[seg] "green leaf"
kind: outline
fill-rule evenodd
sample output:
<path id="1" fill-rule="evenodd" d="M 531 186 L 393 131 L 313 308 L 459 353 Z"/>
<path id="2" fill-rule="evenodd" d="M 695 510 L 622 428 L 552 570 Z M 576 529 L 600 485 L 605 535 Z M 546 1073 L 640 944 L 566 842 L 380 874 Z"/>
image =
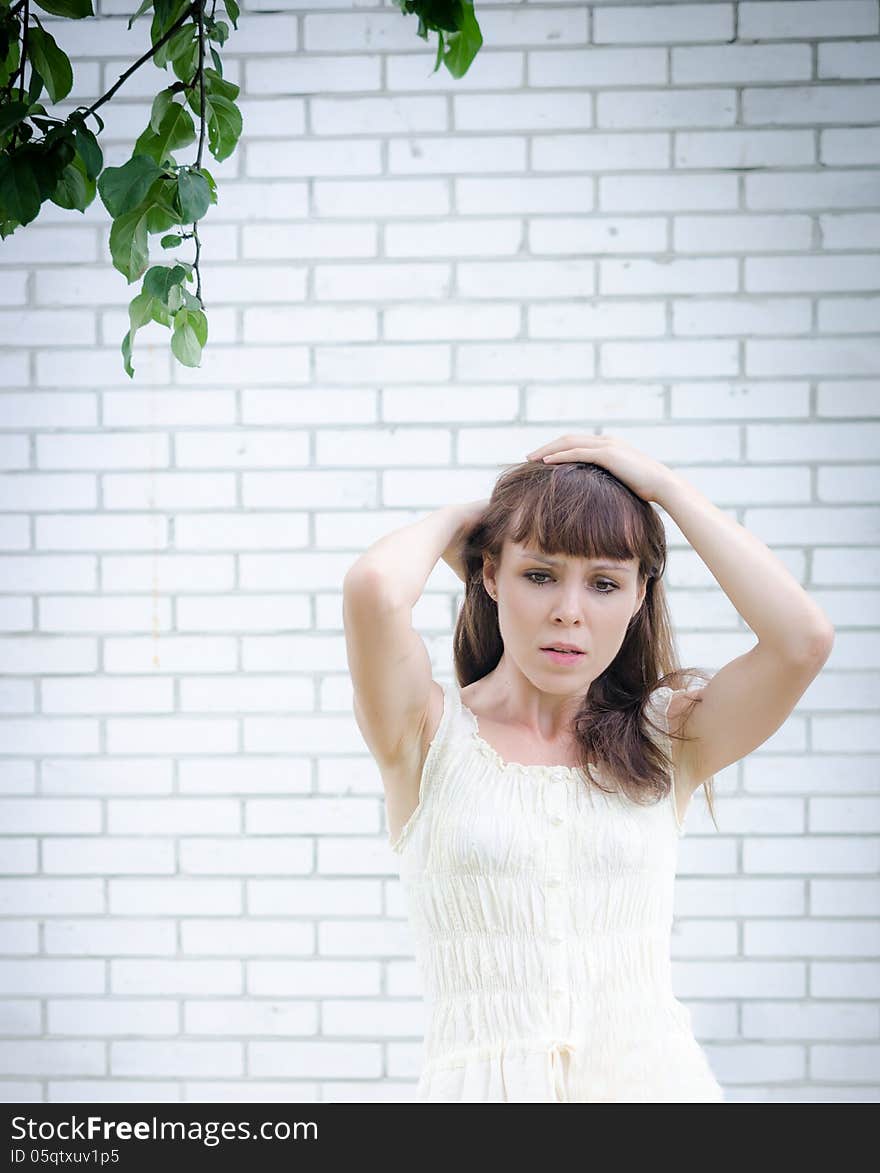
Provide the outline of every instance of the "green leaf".
<path id="1" fill-rule="evenodd" d="M 95 135 L 82 123 L 75 125 L 74 131 L 78 153 L 82 158 L 85 165 L 86 176 L 90 180 L 95 180 L 103 168 L 103 155 Z"/>
<path id="2" fill-rule="evenodd" d="M 29 105 L 33 105 L 41 95 L 45 83 L 44 79 L 38 69 L 30 61 L 31 69 L 31 74 L 27 94 L 27 100 Z"/>
<path id="3" fill-rule="evenodd" d="M 171 347 L 173 353 L 183 365 L 190 367 L 198 367 L 201 356 L 201 347 L 198 336 L 190 317 L 191 311 L 180 309 L 175 316 Z"/>
<path id="4" fill-rule="evenodd" d="M 133 377 L 134 372 L 131 363 L 131 339 L 129 330 L 124 337 L 121 346 L 124 363 L 124 369 L 131 379 Z"/>
<path id="5" fill-rule="evenodd" d="M 153 132 L 158 134 L 160 130 L 161 121 L 170 105 L 174 100 L 174 96 L 170 88 L 165 88 L 158 93 L 153 100 L 149 125 Z"/>
<path id="6" fill-rule="evenodd" d="M 183 14 L 189 3 L 189 0 L 154 0 L 155 18 L 159 37 L 163 35 Z M 158 38 L 155 34 L 152 38 L 154 43 Z"/>
<path id="7" fill-rule="evenodd" d="M 170 62 L 175 73 L 180 80 L 189 82 L 193 75 L 198 58 L 198 30 L 194 23 L 185 23 L 154 55 L 154 62 L 164 68 Z"/>
<path id="8" fill-rule="evenodd" d="M 184 304 L 188 310 L 201 312 L 201 303 L 199 298 L 189 292 L 188 290 L 181 286 L 184 300 L 183 304 Z"/>
<path id="9" fill-rule="evenodd" d="M 180 80 L 188 84 L 196 74 L 198 65 L 199 51 L 198 39 L 196 36 L 189 45 L 172 59 L 172 70 Z"/>
<path id="10" fill-rule="evenodd" d="M 208 183 L 211 191 L 211 203 L 214 204 L 218 203 L 216 182 L 213 176 L 207 168 L 203 166 L 199 170 L 201 175 L 203 175 Z"/>
<path id="11" fill-rule="evenodd" d="M 234 28 L 237 30 L 238 26 L 237 22 L 240 14 L 240 9 L 235 0 L 224 0 L 224 4 L 228 15 L 233 24 Z"/>
<path id="12" fill-rule="evenodd" d="M 230 30 L 228 24 L 223 21 L 215 21 L 209 32 L 209 39 L 223 46 L 228 38 Z"/>
<path id="13" fill-rule="evenodd" d="M 153 299 L 151 295 L 142 291 L 130 302 L 129 311 L 130 328 L 123 341 L 123 353 L 125 360 L 125 371 L 133 378 L 133 368 L 131 364 L 132 348 L 137 330 L 152 320 L 153 316 Z"/>
<path id="14" fill-rule="evenodd" d="M 240 88 L 224 79 L 213 69 L 206 67 L 205 71 L 206 119 L 210 118 L 211 112 L 211 104 L 215 96 L 221 96 L 231 102 L 237 98 L 240 92 Z M 201 97 L 198 86 L 194 86 L 186 90 L 186 100 L 196 117 L 200 117 L 201 109 Z"/>
<path id="15" fill-rule="evenodd" d="M 149 258 L 147 224 L 147 210 L 142 205 L 115 219 L 111 228 L 109 240 L 111 254 L 114 266 L 125 275 L 129 283 L 137 279 L 144 272 Z"/>
<path id="16" fill-rule="evenodd" d="M 0 107 L 0 134 L 3 134 L 22 121 L 28 115 L 29 107 L 27 103 L 23 102 L 12 102 Z"/>
<path id="17" fill-rule="evenodd" d="M 64 169 L 54 192 L 50 198 L 57 206 L 82 212 L 94 199 L 96 187 L 94 180 L 88 178 L 83 160 L 77 155 Z"/>
<path id="18" fill-rule="evenodd" d="M 169 158 L 174 161 L 171 154 L 174 150 L 192 143 L 196 137 L 193 120 L 187 109 L 174 101 L 168 108 L 161 119 L 159 130 L 155 133 L 148 127 L 137 140 L 135 146 L 135 155 L 145 155 L 153 159 L 156 164 L 163 165 Z"/>
<path id="19" fill-rule="evenodd" d="M 33 126 L 27 121 L 22 121 L 17 128 L 17 132 L 20 143 L 26 143 L 32 138 L 34 131 Z"/>
<path id="20" fill-rule="evenodd" d="M 130 30 L 132 28 L 133 24 L 145 11 L 153 6 L 153 0 L 143 0 L 137 11 L 132 15 L 128 22 L 127 28 Z"/>
<path id="21" fill-rule="evenodd" d="M 462 0 L 461 24 L 457 30 L 448 34 L 447 39 L 449 47 L 444 56 L 444 62 L 451 75 L 456 78 L 463 77 L 483 43 L 483 37 L 475 15 L 473 4 L 466 0 Z"/>
<path id="22" fill-rule="evenodd" d="M 164 232 L 168 229 L 181 223 L 181 219 L 176 200 L 176 179 L 162 175 L 156 182 L 150 190 L 144 203 L 149 208 L 147 218 L 147 230 L 149 234 Z"/>
<path id="23" fill-rule="evenodd" d="M 183 280 L 184 274 L 179 265 L 153 265 L 145 275 L 143 289 L 162 303 L 167 303 L 169 292 L 173 286 L 178 284 Z"/>
<path id="24" fill-rule="evenodd" d="M 166 44 L 169 59 L 172 59 L 186 51 L 195 38 L 197 40 L 198 32 L 194 23 L 188 23 L 178 29 Z"/>
<path id="25" fill-rule="evenodd" d="M 155 11 L 151 26 L 151 42 L 155 45 L 173 26 L 184 15 L 189 4 L 189 0 L 155 0 L 154 7 Z M 173 46 L 175 41 L 185 29 L 189 29 L 191 36 L 196 30 L 195 23 L 188 23 L 177 30 L 170 40 L 161 45 L 153 54 L 153 61 L 157 67 L 164 69 L 173 55 Z"/>
<path id="26" fill-rule="evenodd" d="M 130 326 L 133 332 L 151 320 L 152 316 L 152 295 L 143 291 L 134 297 L 129 306 L 129 312 Z"/>
<path id="27" fill-rule="evenodd" d="M 163 249 L 169 249 L 177 247 L 183 243 L 183 239 L 180 235 L 172 233 L 161 237 L 160 244 Z"/>
<path id="28" fill-rule="evenodd" d="M 167 307 L 154 298 L 153 301 L 153 310 L 152 314 L 153 320 L 167 327 L 171 327 L 172 323 L 172 316 Z"/>
<path id="29" fill-rule="evenodd" d="M 95 15 L 91 0 L 32 0 L 37 6 L 49 14 L 75 19 L 80 19 Z"/>
<path id="30" fill-rule="evenodd" d="M 70 92 L 73 84 L 73 72 L 69 58 L 59 47 L 53 37 L 40 26 L 38 17 L 34 17 L 38 26 L 28 29 L 28 54 L 34 66 L 39 72 L 45 83 L 47 91 L 52 102 L 62 101 Z"/>
<path id="31" fill-rule="evenodd" d="M 207 342 L 208 332 L 208 324 L 206 316 L 201 310 L 189 310 L 189 321 L 196 335 L 198 341 L 201 347 L 205 346 Z"/>
<path id="32" fill-rule="evenodd" d="M 30 118 L 33 123 L 44 132 L 47 137 L 52 131 L 65 126 L 63 122 L 57 119 L 50 117 L 41 117 L 32 112 Z M 36 104 L 30 109 L 33 111 L 37 109 L 40 104 Z"/>
<path id="33" fill-rule="evenodd" d="M 7 39 L 6 48 L 0 47 L 0 85 L 7 86 L 14 73 L 17 71 L 20 60 L 20 46 L 17 36 L 10 38 L 9 32 L 13 22 L 9 21 L 6 27 Z"/>
<path id="34" fill-rule="evenodd" d="M 210 67 L 204 69 L 206 91 L 210 96 L 219 95 L 233 101 L 239 96 L 240 87 L 228 81 Z"/>
<path id="35" fill-rule="evenodd" d="M 25 225 L 35 219 L 41 208 L 41 195 L 33 165 L 33 156 L 28 154 L 23 150 L 19 150 L 12 154 L 0 154 L 0 202 L 4 207 L 6 216 L 17 220 L 20 225 Z"/>
<path id="36" fill-rule="evenodd" d="M 181 222 L 188 224 L 200 220 L 212 202 L 212 197 L 211 189 L 205 177 L 196 169 L 183 168 L 178 175 L 178 189 L 181 212 Z"/>
<path id="37" fill-rule="evenodd" d="M 105 168 L 98 181 L 98 189 L 102 200 L 109 213 L 114 219 L 137 208 L 141 203 L 152 185 L 161 174 L 161 170 L 153 159 L 146 155 L 136 154 L 122 166 Z"/>
<path id="38" fill-rule="evenodd" d="M 242 130 L 242 115 L 236 106 L 229 100 L 218 95 L 206 100 L 206 111 L 208 122 L 209 145 L 211 152 L 218 161 L 222 161 L 233 152 Z"/>
<path id="39" fill-rule="evenodd" d="M 44 144 L 36 143 L 15 153 L 29 160 L 38 188 L 41 201 L 49 199 L 53 196 L 65 167 L 77 156 L 71 140 L 59 141 L 48 147 Z"/>

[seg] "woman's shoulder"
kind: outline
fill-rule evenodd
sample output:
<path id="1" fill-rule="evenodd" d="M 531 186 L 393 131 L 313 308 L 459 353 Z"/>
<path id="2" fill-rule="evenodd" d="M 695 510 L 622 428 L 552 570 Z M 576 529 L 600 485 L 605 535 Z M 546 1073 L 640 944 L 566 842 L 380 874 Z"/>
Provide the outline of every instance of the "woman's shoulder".
<path id="1" fill-rule="evenodd" d="M 394 851 L 400 851 L 415 825 L 421 820 L 428 796 L 435 787 L 435 782 L 447 773 L 443 755 L 454 736 L 451 731 L 456 717 L 457 693 L 455 684 L 442 685 L 432 679 L 421 732 L 411 753 L 401 754 L 390 773 L 386 769 L 382 775 L 388 802 L 388 818 Z"/>
<path id="2" fill-rule="evenodd" d="M 441 683 L 431 678 L 429 692 L 423 720 L 408 752 L 401 753 L 393 766 L 382 773 L 386 781 L 393 780 L 395 784 L 419 783 L 431 748 L 439 743 L 441 735 L 450 722 L 456 699 L 455 685 Z"/>

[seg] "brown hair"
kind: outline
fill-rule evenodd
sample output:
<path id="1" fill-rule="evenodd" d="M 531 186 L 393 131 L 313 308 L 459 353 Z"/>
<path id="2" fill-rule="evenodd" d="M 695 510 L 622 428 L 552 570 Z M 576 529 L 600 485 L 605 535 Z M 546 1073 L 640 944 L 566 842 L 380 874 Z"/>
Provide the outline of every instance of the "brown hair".
<path id="1" fill-rule="evenodd" d="M 630 625 L 615 659 L 590 686 L 573 724 L 584 770 L 589 778 L 588 762 L 603 770 L 618 792 L 643 805 L 670 795 L 672 761 L 661 747 L 664 730 L 650 719 L 648 701 L 656 687 L 688 688 L 694 679 L 707 681 L 711 674 L 701 669 L 680 667 L 663 581 L 667 554 L 664 525 L 658 511 L 602 466 L 584 462 L 568 462 L 548 465 L 536 460 L 510 466 L 498 479 L 480 522 L 469 530 L 462 549 L 466 577 L 464 601 L 456 623 L 453 646 L 456 676 L 461 687 L 484 677 L 499 663 L 503 650 L 495 602 L 483 586 L 483 553 L 500 567 L 504 541 L 528 542 L 545 553 L 590 558 L 638 559 L 639 586 L 647 579 L 644 601 Z M 710 777 L 703 784 L 714 822 L 713 781 Z M 696 697 L 685 709 L 680 728 L 700 700 Z M 648 733 L 649 727 L 660 735 L 661 746 Z M 671 731 L 676 740 L 693 740 Z"/>

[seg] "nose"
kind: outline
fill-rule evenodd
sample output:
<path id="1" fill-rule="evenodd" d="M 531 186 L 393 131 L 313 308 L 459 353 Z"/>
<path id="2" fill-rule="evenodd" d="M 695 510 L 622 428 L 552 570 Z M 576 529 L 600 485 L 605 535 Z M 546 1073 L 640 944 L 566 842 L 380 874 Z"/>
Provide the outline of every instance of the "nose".
<path id="1" fill-rule="evenodd" d="M 556 599 L 553 616 L 554 623 L 561 623 L 568 625 L 581 622 L 583 605 L 579 585 L 574 585 L 563 589 Z"/>

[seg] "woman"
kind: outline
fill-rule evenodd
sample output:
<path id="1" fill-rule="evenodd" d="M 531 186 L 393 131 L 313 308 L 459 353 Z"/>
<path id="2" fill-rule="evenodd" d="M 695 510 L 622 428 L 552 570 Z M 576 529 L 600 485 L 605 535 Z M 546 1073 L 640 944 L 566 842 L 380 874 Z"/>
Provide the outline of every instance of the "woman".
<path id="1" fill-rule="evenodd" d="M 408 899 L 429 1015 L 417 1100 L 441 1102 L 721 1101 L 724 1093 L 693 1033 L 689 1012 L 672 993 L 670 943 L 677 850 L 690 797 L 702 785 L 711 809 L 712 775 L 761 746 L 784 722 L 831 652 L 834 631 L 825 615 L 765 545 L 713 505 L 681 475 L 613 435 L 568 435 L 543 446 L 501 475 L 489 500 L 444 508 L 375 542 L 350 568 L 344 582 L 344 621 L 356 719 L 383 777 L 390 836 Z M 651 503 L 662 505 L 721 586 L 758 641 L 700 686 L 676 662 L 663 582 L 667 552 L 662 519 Z M 457 685 L 435 682 L 426 648 L 411 626 L 411 612 L 440 556 L 457 569 L 466 586 L 453 640 Z"/>

